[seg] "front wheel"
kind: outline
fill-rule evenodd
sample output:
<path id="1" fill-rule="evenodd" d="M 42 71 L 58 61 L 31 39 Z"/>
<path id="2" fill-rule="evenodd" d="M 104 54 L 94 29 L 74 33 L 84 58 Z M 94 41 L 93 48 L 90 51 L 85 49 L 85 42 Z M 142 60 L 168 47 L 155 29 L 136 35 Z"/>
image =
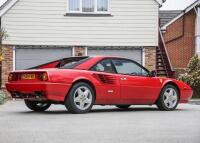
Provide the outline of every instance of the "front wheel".
<path id="1" fill-rule="evenodd" d="M 166 85 L 162 90 L 159 98 L 156 104 L 159 109 L 165 111 L 171 111 L 175 109 L 176 109 L 177 106 L 179 101 L 179 95 L 178 90 L 175 86 L 171 85 Z"/>
<path id="2" fill-rule="evenodd" d="M 93 88 L 88 84 L 84 82 L 80 82 L 75 84 L 74 84 L 71 89 L 68 95 L 67 94 L 67 99 L 65 101 L 65 105 L 69 112 L 76 114 L 80 114 L 89 112 L 91 109 L 94 103 L 95 98 L 95 94 Z"/>
<path id="3" fill-rule="evenodd" d="M 35 101 L 27 100 L 23 100 L 25 101 L 25 105 L 30 109 L 34 111 L 44 111 L 48 109 L 51 105 L 50 103 Z"/>

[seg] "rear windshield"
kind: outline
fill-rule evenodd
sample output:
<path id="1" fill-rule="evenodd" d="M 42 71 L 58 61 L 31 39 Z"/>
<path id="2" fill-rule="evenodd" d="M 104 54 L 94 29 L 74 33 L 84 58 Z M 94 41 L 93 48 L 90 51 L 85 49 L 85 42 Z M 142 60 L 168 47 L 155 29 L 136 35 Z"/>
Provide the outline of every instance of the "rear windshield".
<path id="1" fill-rule="evenodd" d="M 66 69 L 72 69 L 81 64 L 89 60 L 90 59 L 92 58 L 88 57 L 85 57 L 84 59 L 80 59 L 76 58 L 78 59 L 74 59 L 71 61 L 67 61 L 69 62 L 61 63 L 63 64 L 59 67 L 57 68 Z"/>

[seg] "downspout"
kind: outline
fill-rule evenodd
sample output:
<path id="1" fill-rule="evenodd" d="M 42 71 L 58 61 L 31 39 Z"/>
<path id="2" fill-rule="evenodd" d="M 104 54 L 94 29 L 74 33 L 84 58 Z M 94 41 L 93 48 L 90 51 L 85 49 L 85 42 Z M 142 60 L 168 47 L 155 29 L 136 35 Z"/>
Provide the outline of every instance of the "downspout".
<path id="1" fill-rule="evenodd" d="M 2 87 L 2 61 L 0 61 L 0 90 Z M 1 29 L 1 16 L 0 18 L 0 31 Z M 2 39 L 0 39 L 0 46 L 2 43 Z M 1 48 L 2 48 L 2 47 L 1 46 Z"/>
<path id="2" fill-rule="evenodd" d="M 200 7 L 195 7 L 194 10 L 195 8 L 196 15 L 195 30 L 195 54 L 196 54 L 200 55 Z"/>

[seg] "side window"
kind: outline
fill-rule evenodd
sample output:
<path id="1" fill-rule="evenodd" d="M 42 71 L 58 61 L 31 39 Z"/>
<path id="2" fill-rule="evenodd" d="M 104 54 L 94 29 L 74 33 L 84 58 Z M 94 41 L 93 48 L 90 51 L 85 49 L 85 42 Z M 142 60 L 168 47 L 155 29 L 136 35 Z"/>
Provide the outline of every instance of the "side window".
<path id="1" fill-rule="evenodd" d="M 82 0 L 82 12 L 94 12 L 94 6 L 95 8 L 94 4 L 94 0 Z"/>
<path id="2" fill-rule="evenodd" d="M 110 10 L 109 9 L 109 0 L 68 0 L 68 4 L 69 2 L 68 8 L 69 12 L 76 13 L 89 13 L 94 14 L 92 13 L 97 14 L 95 13 L 104 14 L 108 14 Z"/>
<path id="3" fill-rule="evenodd" d="M 69 0 L 69 10 L 72 11 L 80 11 L 80 0 Z"/>
<path id="4" fill-rule="evenodd" d="M 99 12 L 103 12 L 106 11 L 104 12 L 108 11 L 108 0 L 97 0 L 97 11 Z"/>
<path id="5" fill-rule="evenodd" d="M 115 73 L 115 71 L 112 65 L 112 63 L 110 59 L 105 59 L 107 60 L 102 60 L 102 61 L 98 63 L 90 69 L 93 71 L 104 72 L 111 73 Z"/>
<path id="6" fill-rule="evenodd" d="M 146 76 L 148 75 L 148 71 L 147 71 L 141 67 L 137 64 L 129 60 L 121 59 L 116 59 L 118 60 L 113 60 L 113 63 L 116 69 L 117 73 L 122 74 L 132 75 L 141 76 Z"/>

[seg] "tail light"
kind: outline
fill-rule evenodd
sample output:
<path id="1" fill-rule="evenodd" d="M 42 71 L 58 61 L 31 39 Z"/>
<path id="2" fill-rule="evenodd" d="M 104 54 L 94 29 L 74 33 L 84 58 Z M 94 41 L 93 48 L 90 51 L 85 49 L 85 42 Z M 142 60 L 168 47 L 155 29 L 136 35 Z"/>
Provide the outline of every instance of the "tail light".
<path id="1" fill-rule="evenodd" d="M 41 81 L 48 81 L 48 75 L 45 71 L 44 73 L 41 73 L 40 76 L 39 76 Z"/>
<path id="2" fill-rule="evenodd" d="M 8 81 L 12 81 L 23 80 L 27 80 L 25 81 L 30 80 L 34 81 L 38 80 L 43 81 L 48 81 L 48 74 L 45 72 L 36 72 L 38 73 L 30 72 L 25 73 L 27 72 L 23 73 L 10 73 L 8 77 Z"/>
<path id="3" fill-rule="evenodd" d="M 10 73 L 8 77 L 8 81 L 16 81 L 17 79 L 17 74 L 11 73 Z"/>

